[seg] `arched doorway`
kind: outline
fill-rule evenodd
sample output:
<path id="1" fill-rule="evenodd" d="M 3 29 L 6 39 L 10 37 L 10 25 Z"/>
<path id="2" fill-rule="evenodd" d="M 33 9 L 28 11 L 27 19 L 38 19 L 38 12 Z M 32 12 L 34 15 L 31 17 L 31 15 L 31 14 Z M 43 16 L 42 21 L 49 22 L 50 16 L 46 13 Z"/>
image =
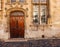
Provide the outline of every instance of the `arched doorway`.
<path id="1" fill-rule="evenodd" d="M 24 15 L 25 15 L 23 11 L 14 11 L 10 12 L 10 38 L 24 38 L 24 29 L 25 31 L 24 22 Z"/>

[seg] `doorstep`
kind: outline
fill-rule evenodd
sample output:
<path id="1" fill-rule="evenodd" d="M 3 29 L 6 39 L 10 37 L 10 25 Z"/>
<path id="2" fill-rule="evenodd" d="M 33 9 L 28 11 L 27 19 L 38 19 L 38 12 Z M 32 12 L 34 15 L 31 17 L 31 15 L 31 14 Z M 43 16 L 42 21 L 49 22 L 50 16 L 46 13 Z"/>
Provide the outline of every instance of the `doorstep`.
<path id="1" fill-rule="evenodd" d="M 22 38 L 11 38 L 3 41 L 6 42 L 23 42 L 28 41 L 28 39 Z"/>

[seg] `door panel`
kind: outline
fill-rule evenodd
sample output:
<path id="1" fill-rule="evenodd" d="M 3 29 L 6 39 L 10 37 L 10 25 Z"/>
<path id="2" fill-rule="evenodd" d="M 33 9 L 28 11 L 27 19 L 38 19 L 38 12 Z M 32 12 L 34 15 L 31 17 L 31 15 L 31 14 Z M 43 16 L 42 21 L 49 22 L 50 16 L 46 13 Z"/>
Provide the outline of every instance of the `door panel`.
<path id="1" fill-rule="evenodd" d="M 11 38 L 23 38 L 24 36 L 24 17 L 22 16 L 11 16 L 10 19 L 10 32 Z"/>
<path id="2" fill-rule="evenodd" d="M 22 38 L 24 34 L 23 35 L 24 31 L 24 17 L 18 17 L 18 29 L 20 32 L 19 33 L 19 37 L 21 34 Z"/>

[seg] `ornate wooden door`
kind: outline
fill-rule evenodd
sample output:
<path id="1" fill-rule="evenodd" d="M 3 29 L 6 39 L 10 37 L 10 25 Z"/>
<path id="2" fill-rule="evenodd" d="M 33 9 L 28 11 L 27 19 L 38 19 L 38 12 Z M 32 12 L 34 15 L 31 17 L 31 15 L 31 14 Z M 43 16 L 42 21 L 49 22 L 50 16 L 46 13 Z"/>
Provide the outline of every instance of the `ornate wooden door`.
<path id="1" fill-rule="evenodd" d="M 10 34 L 11 38 L 23 38 L 24 36 L 24 14 L 21 12 L 13 12 L 10 17 Z"/>

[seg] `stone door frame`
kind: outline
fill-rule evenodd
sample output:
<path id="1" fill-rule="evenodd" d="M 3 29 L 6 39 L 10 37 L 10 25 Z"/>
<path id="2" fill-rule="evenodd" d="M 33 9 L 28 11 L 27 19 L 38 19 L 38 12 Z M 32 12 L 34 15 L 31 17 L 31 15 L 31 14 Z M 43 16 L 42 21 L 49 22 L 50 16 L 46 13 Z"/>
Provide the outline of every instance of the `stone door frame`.
<path id="1" fill-rule="evenodd" d="M 9 35 L 8 39 L 10 39 L 10 13 L 13 11 L 20 11 L 24 12 L 24 17 L 25 21 L 24 19 L 25 30 L 26 30 L 26 16 L 27 14 L 25 9 L 19 8 L 10 8 L 12 9 L 8 9 L 6 12 L 7 16 L 7 24 L 8 30 L 7 28 L 8 32 L 8 37 Z M 24 39 L 25 37 L 25 31 L 24 32 Z"/>

